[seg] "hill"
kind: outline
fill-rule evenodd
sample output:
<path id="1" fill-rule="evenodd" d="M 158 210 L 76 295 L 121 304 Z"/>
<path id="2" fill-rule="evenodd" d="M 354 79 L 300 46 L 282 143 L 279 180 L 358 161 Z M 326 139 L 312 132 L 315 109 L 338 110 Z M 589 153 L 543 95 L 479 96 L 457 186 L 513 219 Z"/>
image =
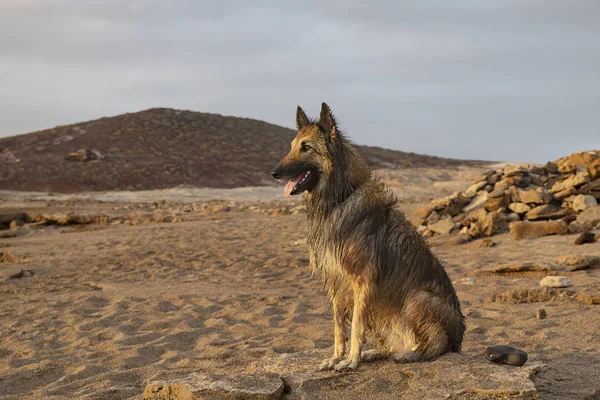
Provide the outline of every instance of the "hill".
<path id="1" fill-rule="evenodd" d="M 268 174 L 287 151 L 296 131 L 257 120 L 162 108 L 148 110 L 111 117 L 0 139 L 0 189 L 68 193 L 85 191 L 140 190 L 162 189 L 183 185 L 199 187 L 225 188 L 272 185 L 276 184 Z M 457 160 L 364 146 L 358 146 L 369 163 L 374 168 L 477 165 L 483 162 Z"/>

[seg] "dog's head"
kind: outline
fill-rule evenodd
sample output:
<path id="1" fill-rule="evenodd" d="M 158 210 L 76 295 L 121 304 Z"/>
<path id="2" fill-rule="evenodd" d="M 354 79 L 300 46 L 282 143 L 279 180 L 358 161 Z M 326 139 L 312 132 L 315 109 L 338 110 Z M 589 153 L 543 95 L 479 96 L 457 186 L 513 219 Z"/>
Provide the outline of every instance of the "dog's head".
<path id="1" fill-rule="evenodd" d="M 290 151 L 282 160 L 272 172 L 272 176 L 278 180 L 288 180 L 284 190 L 285 197 L 317 190 L 324 176 L 330 173 L 333 164 L 332 155 L 333 148 L 340 139 L 340 134 L 334 117 L 328 105 L 323 102 L 319 121 L 310 120 L 301 108 L 297 108 L 296 122 L 298 131 L 297 135 L 292 142 Z"/>

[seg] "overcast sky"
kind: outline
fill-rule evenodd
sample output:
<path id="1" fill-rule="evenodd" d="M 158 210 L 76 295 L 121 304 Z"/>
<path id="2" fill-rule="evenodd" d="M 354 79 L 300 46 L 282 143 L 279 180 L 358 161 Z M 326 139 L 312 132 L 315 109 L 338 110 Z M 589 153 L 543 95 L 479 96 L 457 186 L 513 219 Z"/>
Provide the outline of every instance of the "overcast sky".
<path id="1" fill-rule="evenodd" d="M 358 143 L 450 157 L 531 162 L 544 162 L 572 152 L 600 147 L 600 0 L 460 0 L 368 1 L 357 0 L 321 1 L 75 0 L 0 0 L 0 137 L 155 107 L 167 107 L 255 118 L 293 128 L 296 105 L 302 105 L 309 115 L 317 115 L 322 101 L 328 102 L 349 136 Z"/>

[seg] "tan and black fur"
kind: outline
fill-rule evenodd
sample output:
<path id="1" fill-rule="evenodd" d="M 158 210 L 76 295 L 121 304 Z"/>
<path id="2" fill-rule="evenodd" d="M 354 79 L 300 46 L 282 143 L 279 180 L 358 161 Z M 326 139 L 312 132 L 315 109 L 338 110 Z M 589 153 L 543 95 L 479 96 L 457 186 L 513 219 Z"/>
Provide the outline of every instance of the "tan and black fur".
<path id="1" fill-rule="evenodd" d="M 449 351 L 460 352 L 465 326 L 458 298 L 446 272 L 423 239 L 395 206 L 396 198 L 384 184 L 373 176 L 365 161 L 340 130 L 330 109 L 324 102 L 319 120 L 310 120 L 299 106 L 297 112 L 298 134 L 292 143 L 290 151 L 271 174 L 277 179 L 292 179 L 286 188 L 286 194 L 304 194 L 308 217 L 308 241 L 311 269 L 322 278 L 333 304 L 334 318 L 334 351 L 332 357 L 323 362 L 321 369 L 356 369 L 360 362 L 389 357 L 398 362 L 412 362 L 432 359 Z M 365 352 L 361 350 L 367 331 L 379 348 Z M 346 347 L 346 325 L 351 321 L 350 349 L 347 358 L 343 359 Z"/>

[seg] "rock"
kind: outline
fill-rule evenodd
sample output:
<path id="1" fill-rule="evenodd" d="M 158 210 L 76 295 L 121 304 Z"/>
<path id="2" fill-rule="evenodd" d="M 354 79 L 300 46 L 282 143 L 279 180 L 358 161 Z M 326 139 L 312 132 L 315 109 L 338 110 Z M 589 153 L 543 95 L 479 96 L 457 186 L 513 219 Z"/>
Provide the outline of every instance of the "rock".
<path id="1" fill-rule="evenodd" d="M 537 174 L 530 174 L 532 184 L 540 187 L 544 187 L 546 183 L 548 178 L 545 176 Z"/>
<path id="2" fill-rule="evenodd" d="M 581 186 L 577 191 L 577 193 L 582 194 L 589 194 L 594 191 L 599 190 L 600 190 L 600 179 L 595 179 L 597 180 L 592 181 Z"/>
<path id="3" fill-rule="evenodd" d="M 505 190 L 505 191 L 509 189 L 510 185 L 506 182 L 502 181 L 498 181 L 494 186 L 494 190 Z"/>
<path id="4" fill-rule="evenodd" d="M 549 235 L 560 234 L 560 235 L 568 233 L 568 226 L 566 222 L 562 220 L 555 220 L 553 221 L 539 221 L 537 222 L 521 221 L 514 222 L 509 225 L 509 229 L 512 236 L 517 240 L 528 239 L 532 239 Z"/>
<path id="5" fill-rule="evenodd" d="M 596 206 L 587 209 L 578 215 L 577 220 L 577 221 L 582 223 L 589 222 L 592 226 L 596 226 L 600 220 L 600 206 Z"/>
<path id="6" fill-rule="evenodd" d="M 231 374 L 226 376 L 200 373 L 193 373 L 187 377 L 170 381 L 159 381 L 148 384 L 142 395 L 142 400 L 192 400 L 200 398 L 220 399 L 275 400 L 280 398 L 284 390 L 284 383 L 282 379 L 271 374 L 263 375 Z"/>
<path id="7" fill-rule="evenodd" d="M 488 194 L 488 198 L 496 198 L 503 197 L 505 194 L 505 190 L 501 189 L 497 189 L 492 191 Z"/>
<path id="8" fill-rule="evenodd" d="M 486 299 L 486 301 L 493 302 L 497 302 L 517 304 L 527 304 L 544 302 L 545 303 L 549 302 L 568 301 L 570 296 L 564 291 L 557 289 L 543 287 L 545 288 L 525 289 L 515 289 L 509 290 Z"/>
<path id="9" fill-rule="evenodd" d="M 561 191 L 554 194 L 554 199 L 559 200 L 559 201 L 564 199 L 577 193 L 577 189 L 576 189 L 573 187 L 566 189 Z"/>
<path id="10" fill-rule="evenodd" d="M 497 275 L 495 274 L 503 275 L 515 273 L 524 273 L 528 272 L 545 273 L 549 273 L 553 272 L 551 265 L 545 263 L 541 264 L 537 263 L 523 262 L 525 263 L 512 263 L 496 265 L 486 265 L 481 268 L 474 271 L 473 274 L 477 276 Z"/>
<path id="11" fill-rule="evenodd" d="M 574 243 L 576 245 L 580 245 L 584 244 L 595 243 L 596 242 L 596 238 L 594 233 L 590 232 L 584 232 L 579 236 L 577 237 Z"/>
<path id="12" fill-rule="evenodd" d="M 428 225 L 435 223 L 439 221 L 440 217 L 437 211 L 433 210 L 426 219 Z"/>
<path id="13" fill-rule="evenodd" d="M 572 286 L 572 284 L 570 280 L 565 276 L 547 276 L 540 281 L 540 286 L 542 287 L 557 288 L 564 288 Z"/>
<path id="14" fill-rule="evenodd" d="M 600 256 L 590 255 L 586 255 L 574 254 L 571 255 L 559 257 L 553 260 L 555 264 L 566 267 L 568 271 L 574 271 L 583 270 L 595 267 L 600 266 Z"/>
<path id="15" fill-rule="evenodd" d="M 490 212 L 508 208 L 510 201 L 509 196 L 504 194 L 499 197 L 495 197 L 491 198 L 488 194 L 488 199 L 484 204 L 485 209 Z"/>
<path id="16" fill-rule="evenodd" d="M 520 217 L 518 214 L 514 213 L 509 213 L 507 216 L 507 223 L 510 223 L 521 220 L 520 219 Z"/>
<path id="17" fill-rule="evenodd" d="M 428 228 L 432 231 L 439 234 L 447 234 L 451 232 L 454 227 L 455 223 L 451 220 L 453 219 L 447 218 L 449 219 L 443 219 L 438 221 L 438 222 L 428 225 Z"/>
<path id="18" fill-rule="evenodd" d="M 429 215 L 433 210 L 431 207 L 419 207 L 421 208 L 417 208 L 414 212 L 414 215 L 424 219 L 428 217 Z"/>
<path id="19" fill-rule="evenodd" d="M 524 214 L 530 211 L 531 207 L 528 205 L 524 203 L 512 203 L 509 205 L 509 209 L 513 211 L 514 213 L 519 214 Z"/>
<path id="20" fill-rule="evenodd" d="M 485 203 L 488 199 L 488 193 L 481 193 L 471 201 L 468 205 L 463 208 L 463 212 L 468 213 L 469 213 L 478 209 L 484 207 Z"/>
<path id="21" fill-rule="evenodd" d="M 591 224 L 588 222 L 582 223 L 576 220 L 569 223 L 568 229 L 568 233 L 571 234 L 581 233 L 588 232 L 593 228 Z"/>
<path id="22" fill-rule="evenodd" d="M 563 181 L 555 183 L 552 187 L 550 191 L 554 193 L 562 191 L 572 187 L 577 187 L 589 182 L 590 182 L 589 173 L 579 173 L 575 175 L 568 178 Z"/>
<path id="23" fill-rule="evenodd" d="M 9 276 L 9 279 L 17 279 L 28 278 L 34 276 L 35 274 L 33 271 L 29 270 L 21 270 L 20 272 L 13 274 Z"/>
<path id="24" fill-rule="evenodd" d="M 572 204 L 572 207 L 575 212 L 584 211 L 590 208 L 597 206 L 598 204 L 595 198 L 591 196 L 582 194 L 577 196 L 576 196 Z"/>
<path id="25" fill-rule="evenodd" d="M 472 198 L 473 197 L 477 194 L 477 192 L 487 185 L 487 180 L 485 180 L 480 182 L 476 183 L 471 186 L 465 191 L 465 195 Z"/>
<path id="26" fill-rule="evenodd" d="M 594 288 L 588 288 L 581 291 L 574 295 L 573 298 L 577 301 L 583 304 L 590 305 L 600 305 L 600 288 L 596 287 Z"/>
<path id="27" fill-rule="evenodd" d="M 556 219 L 561 218 L 567 215 L 571 212 L 570 210 L 553 204 L 548 204 L 544 205 L 538 206 L 526 213 L 526 219 L 531 221 L 543 219 Z"/>
<path id="28" fill-rule="evenodd" d="M 500 231 L 506 226 L 507 217 L 501 212 L 495 211 L 487 214 L 481 223 L 481 234 L 484 236 L 491 236 Z"/>
<path id="29" fill-rule="evenodd" d="M 576 170 L 576 166 L 568 162 L 567 162 L 560 164 L 558 167 L 558 172 L 561 174 L 571 174 L 575 172 Z"/>
<path id="30" fill-rule="evenodd" d="M 482 233 L 482 229 L 481 224 L 480 222 L 475 222 L 470 225 L 468 230 L 467 232 L 472 238 L 476 238 L 480 237 Z"/>
<path id="31" fill-rule="evenodd" d="M 494 170 L 488 170 L 472 182 L 474 184 L 476 184 L 480 182 L 486 181 L 488 180 L 490 176 L 492 176 L 496 174 L 496 171 Z"/>
<path id="32" fill-rule="evenodd" d="M 588 171 L 589 171 L 590 177 L 593 180 L 600 180 L 600 159 L 593 161 L 589 166 Z"/>
<path id="33" fill-rule="evenodd" d="M 557 174 L 558 172 L 558 167 L 555 163 L 549 162 L 547 162 L 543 167 L 546 173 L 549 174 Z"/>
<path id="34" fill-rule="evenodd" d="M 490 239 L 485 238 L 477 241 L 469 245 L 469 247 L 474 248 L 488 248 L 496 246 L 496 242 L 495 242 Z"/>
<path id="35" fill-rule="evenodd" d="M 545 310 L 545 309 L 542 308 L 537 310 L 536 315 L 537 319 L 542 320 L 546 318 L 547 314 Z"/>
<path id="36" fill-rule="evenodd" d="M 488 360 L 495 363 L 516 366 L 522 366 L 527 361 L 528 357 L 527 353 L 521 350 L 505 345 L 497 345 L 495 346 L 491 346 L 486 348 L 485 355 Z"/>
<path id="37" fill-rule="evenodd" d="M 530 204 L 548 204 L 552 200 L 553 196 L 542 188 L 539 188 L 535 190 L 518 190 L 518 194 L 520 202 Z"/>
<path id="38" fill-rule="evenodd" d="M 529 173 L 528 169 L 526 167 L 519 165 L 509 165 L 505 167 L 503 172 L 505 176 L 513 176 L 518 174 L 522 174 Z"/>

